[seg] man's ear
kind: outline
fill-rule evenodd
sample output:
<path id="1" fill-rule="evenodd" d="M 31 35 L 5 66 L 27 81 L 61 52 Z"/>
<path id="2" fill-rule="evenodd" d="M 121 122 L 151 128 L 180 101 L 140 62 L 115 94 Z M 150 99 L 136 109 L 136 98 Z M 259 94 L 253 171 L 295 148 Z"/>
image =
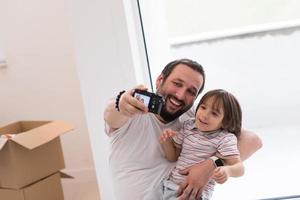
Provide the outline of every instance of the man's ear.
<path id="1" fill-rule="evenodd" d="M 157 88 L 162 84 L 163 80 L 163 75 L 161 74 L 157 77 L 156 82 L 156 88 Z"/>

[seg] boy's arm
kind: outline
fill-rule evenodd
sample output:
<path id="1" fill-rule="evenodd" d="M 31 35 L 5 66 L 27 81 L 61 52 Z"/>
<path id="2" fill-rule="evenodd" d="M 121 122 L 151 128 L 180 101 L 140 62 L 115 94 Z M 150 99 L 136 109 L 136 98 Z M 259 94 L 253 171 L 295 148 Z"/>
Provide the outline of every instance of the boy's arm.
<path id="1" fill-rule="evenodd" d="M 212 177 L 216 182 L 222 184 L 227 181 L 228 178 L 231 177 L 239 177 L 243 175 L 244 173 L 244 166 L 240 159 L 241 158 L 230 158 L 226 159 L 226 157 L 223 161 L 225 165 L 226 166 L 219 167 L 215 169 Z"/>
<path id="2" fill-rule="evenodd" d="M 182 149 L 180 149 L 176 147 L 171 139 L 172 138 L 168 138 L 165 142 L 161 144 L 164 152 L 165 154 L 165 156 L 168 161 L 173 162 L 177 161 L 178 157 L 179 157 L 180 151 Z"/>
<path id="3" fill-rule="evenodd" d="M 163 150 L 165 154 L 166 159 L 169 161 L 173 162 L 177 161 L 178 158 L 181 151 L 181 148 L 180 148 L 176 145 L 172 139 L 173 138 L 171 137 L 176 135 L 176 133 L 170 129 L 165 129 L 161 134 L 159 140 L 161 144 Z"/>
<path id="4" fill-rule="evenodd" d="M 244 173 L 244 166 L 241 160 L 239 159 L 241 158 L 235 158 L 231 159 L 226 159 L 224 160 L 225 166 L 222 167 L 227 168 L 228 176 L 231 177 L 239 177 L 243 175 Z"/>
<path id="5" fill-rule="evenodd" d="M 207 160 L 201 163 L 193 165 L 182 172 L 182 174 L 188 175 L 187 176 L 186 180 L 182 183 L 177 191 L 178 197 L 180 195 L 179 200 L 187 199 L 188 197 L 189 191 L 193 191 L 189 198 L 190 199 L 196 198 L 197 194 L 201 194 L 204 187 L 213 173 L 215 166 L 211 159 L 207 159 Z M 247 159 L 258 150 L 262 147 L 262 142 L 260 138 L 254 133 L 248 130 L 242 129 L 241 134 L 238 140 L 238 148 L 240 152 L 240 156 L 242 161 Z M 196 191 L 196 194 L 193 193 Z"/>

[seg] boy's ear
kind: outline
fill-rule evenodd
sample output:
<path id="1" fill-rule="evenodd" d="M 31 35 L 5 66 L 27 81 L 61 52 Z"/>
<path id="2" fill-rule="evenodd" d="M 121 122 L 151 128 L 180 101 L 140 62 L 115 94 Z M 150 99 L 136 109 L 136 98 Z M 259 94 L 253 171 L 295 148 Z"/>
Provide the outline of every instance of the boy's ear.
<path id="1" fill-rule="evenodd" d="M 222 123 L 220 129 L 224 130 L 225 129 L 223 121 L 220 123 Z"/>

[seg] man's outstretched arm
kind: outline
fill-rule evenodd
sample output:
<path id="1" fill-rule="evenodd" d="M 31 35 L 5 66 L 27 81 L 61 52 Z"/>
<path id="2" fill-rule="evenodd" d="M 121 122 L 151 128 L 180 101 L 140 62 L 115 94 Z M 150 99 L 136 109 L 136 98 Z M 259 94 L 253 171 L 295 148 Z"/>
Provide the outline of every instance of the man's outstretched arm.
<path id="1" fill-rule="evenodd" d="M 258 135 L 248 130 L 242 129 L 240 137 L 238 139 L 238 148 L 240 152 L 240 156 L 242 161 L 246 160 L 258 150 L 262 147 L 262 142 Z"/>
<path id="2" fill-rule="evenodd" d="M 134 89 L 141 89 L 145 90 L 146 88 L 141 85 L 133 89 L 127 91 L 123 93 L 119 96 L 119 100 L 116 102 L 116 99 L 112 99 L 108 104 L 105 109 L 104 114 L 104 119 L 108 126 L 108 133 L 110 133 L 124 125 L 130 117 L 132 117 L 136 114 L 140 114 L 148 111 L 148 108 L 141 102 L 132 96 Z M 116 107 L 116 103 L 118 104 L 118 110 Z"/>
<path id="3" fill-rule="evenodd" d="M 110 101 L 106 107 L 104 113 L 104 119 L 108 126 L 109 130 L 108 131 L 107 129 L 108 133 L 110 133 L 119 128 L 123 125 L 125 124 L 129 117 L 125 115 L 124 115 L 115 108 L 115 99 L 111 100 Z"/>

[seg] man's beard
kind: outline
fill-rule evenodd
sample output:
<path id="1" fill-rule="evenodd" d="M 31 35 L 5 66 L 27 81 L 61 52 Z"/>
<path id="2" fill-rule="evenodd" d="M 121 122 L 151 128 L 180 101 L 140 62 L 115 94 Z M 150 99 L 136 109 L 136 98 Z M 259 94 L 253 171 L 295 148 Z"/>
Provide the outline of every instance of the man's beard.
<path id="1" fill-rule="evenodd" d="M 166 104 L 166 101 L 165 103 L 165 104 L 164 104 L 160 113 L 160 115 L 165 122 L 167 122 L 167 123 L 172 121 L 178 118 L 179 117 L 188 110 L 192 107 L 192 105 L 188 105 L 188 106 L 184 104 L 184 106 L 179 110 L 174 113 L 169 113 L 171 112 L 167 111 Z M 166 100 L 167 102 L 169 98 L 170 100 L 171 95 L 167 95 L 165 98 L 165 102 Z"/>

